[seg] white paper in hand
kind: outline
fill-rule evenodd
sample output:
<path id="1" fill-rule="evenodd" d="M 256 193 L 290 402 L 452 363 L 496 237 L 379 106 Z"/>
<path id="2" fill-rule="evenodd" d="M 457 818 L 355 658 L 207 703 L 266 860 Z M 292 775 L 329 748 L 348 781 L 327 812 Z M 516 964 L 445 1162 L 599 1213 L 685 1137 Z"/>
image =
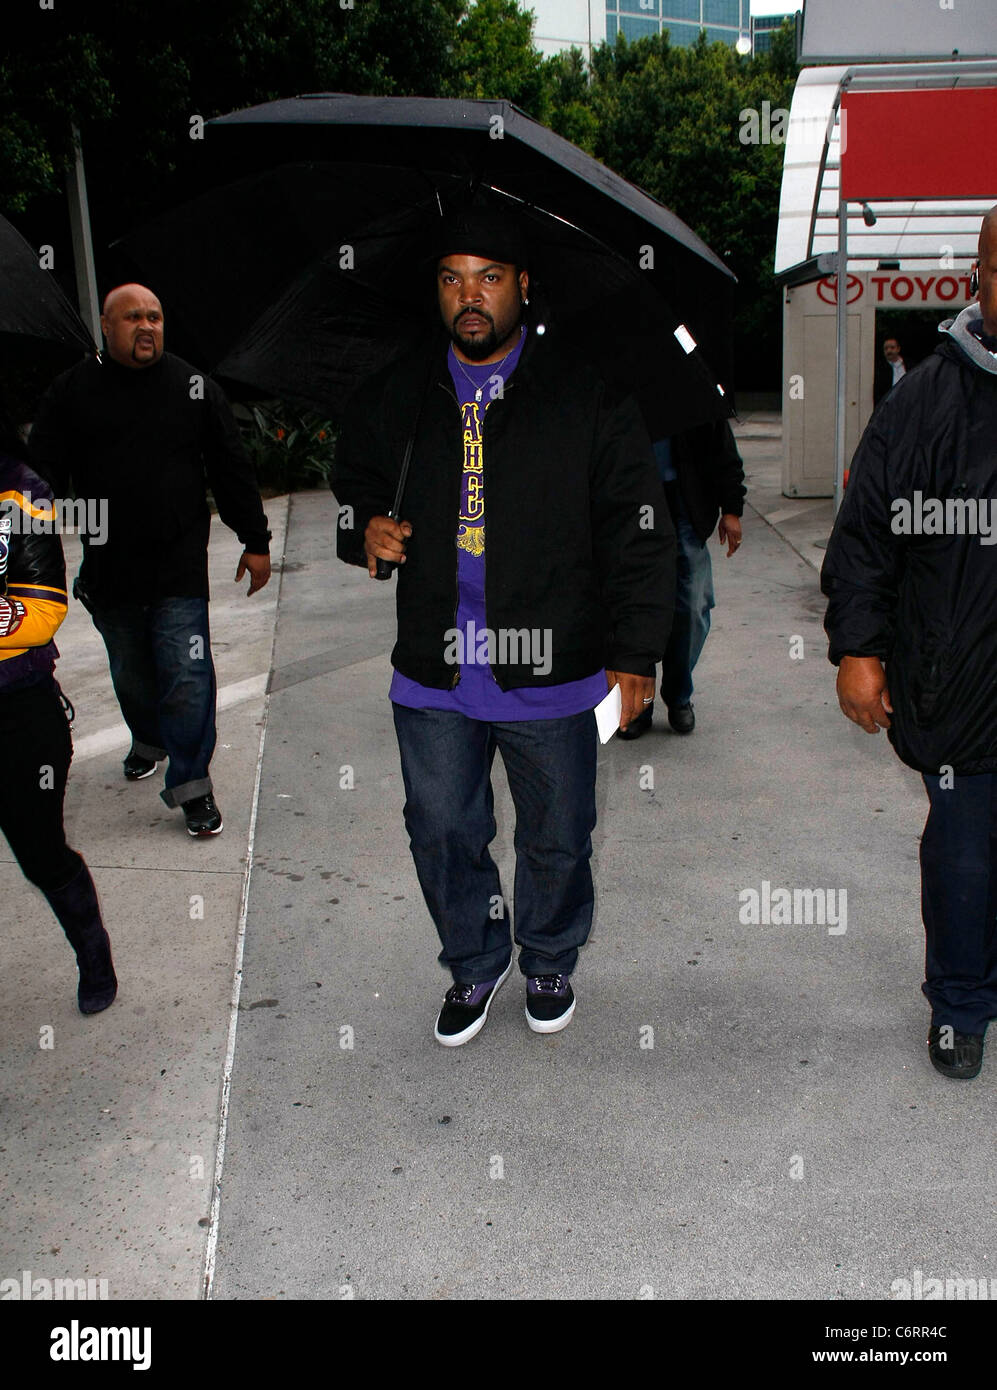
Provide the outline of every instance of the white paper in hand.
<path id="1" fill-rule="evenodd" d="M 607 695 L 595 708 L 594 712 L 596 716 L 599 736 L 601 743 L 605 744 L 619 729 L 622 708 L 621 691 L 618 683 L 609 691 Z"/>

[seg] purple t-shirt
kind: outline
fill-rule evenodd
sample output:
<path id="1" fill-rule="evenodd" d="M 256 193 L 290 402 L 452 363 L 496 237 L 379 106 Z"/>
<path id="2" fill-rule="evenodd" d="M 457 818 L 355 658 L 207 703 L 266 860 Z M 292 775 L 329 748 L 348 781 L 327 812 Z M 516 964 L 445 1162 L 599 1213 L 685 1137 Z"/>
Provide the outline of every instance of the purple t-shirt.
<path id="1" fill-rule="evenodd" d="M 448 363 L 462 413 L 464 453 L 460 508 L 456 527 L 458 602 L 455 626 L 447 635 L 447 652 L 459 671 L 460 681 L 450 691 L 424 686 L 395 671 L 389 693 L 391 701 L 407 707 L 451 710 L 479 720 L 498 722 L 562 718 L 594 708 L 608 691 L 604 668 L 580 680 L 544 687 L 521 687 L 503 692 L 492 673 L 489 659 L 504 656 L 542 671 L 551 669 L 550 633 L 536 629 L 530 632 L 529 653 L 523 653 L 520 636 L 489 631 L 485 611 L 485 500 L 482 428 L 486 411 L 516 367 L 525 338 L 525 328 L 516 346 L 501 363 L 480 364 L 462 363 L 449 348 Z"/>

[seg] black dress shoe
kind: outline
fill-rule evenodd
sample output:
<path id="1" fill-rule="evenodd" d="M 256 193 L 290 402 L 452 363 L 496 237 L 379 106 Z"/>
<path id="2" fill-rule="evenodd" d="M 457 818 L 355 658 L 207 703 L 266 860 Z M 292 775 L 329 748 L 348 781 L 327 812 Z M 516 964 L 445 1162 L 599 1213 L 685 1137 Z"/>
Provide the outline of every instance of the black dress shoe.
<path id="1" fill-rule="evenodd" d="M 971 1079 L 977 1076 L 981 1070 L 984 1039 L 984 1035 L 962 1033 L 950 1027 L 940 1027 L 932 1026 L 929 1031 L 928 1043 L 930 1060 L 937 1071 L 946 1076 L 955 1079 Z M 942 1046 L 942 1033 L 946 1035 L 945 1040 L 950 1046 Z"/>
<path id="2" fill-rule="evenodd" d="M 151 760 L 133 751 L 125 759 L 123 763 L 124 776 L 128 780 L 142 780 L 154 774 L 158 765 L 157 760 Z"/>
<path id="3" fill-rule="evenodd" d="M 204 837 L 219 834 L 223 828 L 222 816 L 211 795 L 208 794 L 183 803 L 182 807 L 188 833 L 193 837 Z"/>
<path id="4" fill-rule="evenodd" d="M 695 726 L 695 718 L 692 703 L 682 706 L 669 707 L 668 713 L 669 723 L 674 731 L 681 734 L 687 734 L 692 732 Z"/>
<path id="5" fill-rule="evenodd" d="M 618 737 L 625 741 L 637 739 L 645 732 L 650 730 L 652 726 L 652 706 L 648 705 L 638 717 L 631 721 L 626 730 L 618 730 Z"/>

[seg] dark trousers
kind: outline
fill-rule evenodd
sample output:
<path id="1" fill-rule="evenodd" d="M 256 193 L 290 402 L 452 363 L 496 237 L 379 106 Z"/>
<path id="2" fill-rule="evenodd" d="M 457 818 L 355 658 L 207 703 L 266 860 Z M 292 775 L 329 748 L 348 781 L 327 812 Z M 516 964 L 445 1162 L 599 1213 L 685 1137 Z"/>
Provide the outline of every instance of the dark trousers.
<path id="1" fill-rule="evenodd" d="M 133 750 L 148 758 L 169 758 L 162 798 L 172 808 L 212 791 L 208 768 L 216 743 L 216 682 L 210 647 L 207 599 L 198 598 L 167 598 L 148 605 L 126 604 L 94 607 L 93 619 L 107 649 L 113 687 L 126 724 L 132 734 Z"/>
<path id="2" fill-rule="evenodd" d="M 46 681 L 0 697 L 0 826 L 25 877 L 43 891 L 55 891 L 67 885 L 80 870 L 82 858 L 67 845 L 63 823 L 64 794 L 72 755 L 72 743 L 66 716 L 53 682 Z"/>
<path id="3" fill-rule="evenodd" d="M 474 720 L 457 713 L 393 705 L 406 797 L 404 816 L 419 881 L 443 946 L 438 959 L 460 983 L 477 983 L 498 977 L 511 960 L 510 924 L 497 869 L 487 848 L 496 833 L 490 772 L 497 747 L 501 751 L 516 811 L 515 940 L 520 947 L 519 968 L 524 975 L 571 973 L 591 927 L 594 897 L 590 863 L 592 830 L 596 820 L 595 797 L 597 739 L 593 712 L 557 719 L 499 723 Z"/>
<path id="4" fill-rule="evenodd" d="M 677 541 L 675 610 L 668 643 L 663 657 L 660 687 L 663 701 L 670 709 L 690 704 L 694 689 L 692 674 L 704 647 L 711 625 L 711 611 L 715 604 L 711 559 L 707 543 L 701 541 L 690 521 L 676 490 L 670 500 Z"/>
<path id="5" fill-rule="evenodd" d="M 997 774 L 955 776 L 953 787 L 943 790 L 939 776 L 923 776 L 931 804 L 920 847 L 922 876 L 922 911 L 926 934 L 926 978 L 922 989 L 932 1006 L 932 1023 L 969 1033 L 984 1033 L 988 1022 L 997 1014 Z"/>

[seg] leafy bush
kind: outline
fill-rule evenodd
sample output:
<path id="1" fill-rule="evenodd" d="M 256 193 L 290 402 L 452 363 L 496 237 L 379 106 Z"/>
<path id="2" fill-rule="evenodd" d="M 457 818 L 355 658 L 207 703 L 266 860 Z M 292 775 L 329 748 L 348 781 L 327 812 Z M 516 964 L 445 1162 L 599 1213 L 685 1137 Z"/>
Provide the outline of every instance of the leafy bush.
<path id="1" fill-rule="evenodd" d="M 318 486 L 328 482 L 335 451 L 336 432 L 332 424 L 314 412 L 299 412 L 279 401 L 264 407 L 251 407 L 252 422 L 242 421 L 244 443 L 251 458 L 261 488 L 280 493 Z"/>

